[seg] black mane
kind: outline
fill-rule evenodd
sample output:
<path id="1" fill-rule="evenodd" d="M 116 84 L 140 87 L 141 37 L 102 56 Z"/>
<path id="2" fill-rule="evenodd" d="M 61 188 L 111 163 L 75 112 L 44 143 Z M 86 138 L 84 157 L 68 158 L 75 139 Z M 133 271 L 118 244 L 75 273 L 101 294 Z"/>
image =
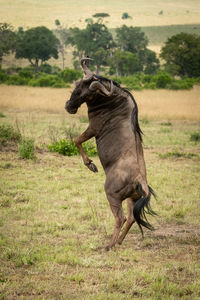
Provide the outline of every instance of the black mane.
<path id="1" fill-rule="evenodd" d="M 131 118 L 134 131 L 135 132 L 137 132 L 141 141 L 142 141 L 142 135 L 143 133 L 140 127 L 138 119 L 138 106 L 131 92 L 126 88 L 121 87 L 121 86 L 118 82 L 114 81 L 113 80 L 113 84 L 119 88 L 123 91 L 127 93 L 131 98 L 135 106 L 132 112 L 132 116 Z M 99 80 L 99 81 L 103 80 L 107 80 L 110 81 L 110 79 L 101 76 L 97 76 L 96 74 L 96 76 Z"/>

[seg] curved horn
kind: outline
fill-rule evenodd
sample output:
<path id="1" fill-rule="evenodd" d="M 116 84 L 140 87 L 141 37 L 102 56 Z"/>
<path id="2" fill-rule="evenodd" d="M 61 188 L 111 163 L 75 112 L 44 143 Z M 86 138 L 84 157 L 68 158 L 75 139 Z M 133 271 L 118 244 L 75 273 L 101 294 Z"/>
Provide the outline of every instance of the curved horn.
<path id="1" fill-rule="evenodd" d="M 101 94 L 103 94 L 105 96 L 111 96 L 113 92 L 114 88 L 113 82 L 111 80 L 110 83 L 110 91 L 102 84 L 98 81 L 93 81 L 90 85 L 89 89 L 90 91 L 94 91 L 99 90 Z"/>
<path id="2" fill-rule="evenodd" d="M 89 61 L 93 60 L 92 59 L 88 57 L 84 58 L 82 58 L 80 62 L 84 73 L 84 76 L 83 80 L 87 80 L 86 81 L 91 79 L 93 76 L 94 75 L 92 71 L 90 71 L 88 67 L 89 65 Z"/>

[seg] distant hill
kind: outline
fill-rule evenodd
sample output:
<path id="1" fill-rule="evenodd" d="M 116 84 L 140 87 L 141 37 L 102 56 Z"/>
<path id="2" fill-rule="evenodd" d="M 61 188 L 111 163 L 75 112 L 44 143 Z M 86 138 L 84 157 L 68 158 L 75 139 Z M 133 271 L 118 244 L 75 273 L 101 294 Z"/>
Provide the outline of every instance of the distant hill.
<path id="1" fill-rule="evenodd" d="M 161 45 L 170 37 L 176 34 L 183 32 L 200 35 L 200 24 L 187 24 L 183 25 L 179 25 L 161 26 L 157 26 L 141 27 L 142 30 L 148 38 L 149 40 L 149 44 L 152 45 Z"/>

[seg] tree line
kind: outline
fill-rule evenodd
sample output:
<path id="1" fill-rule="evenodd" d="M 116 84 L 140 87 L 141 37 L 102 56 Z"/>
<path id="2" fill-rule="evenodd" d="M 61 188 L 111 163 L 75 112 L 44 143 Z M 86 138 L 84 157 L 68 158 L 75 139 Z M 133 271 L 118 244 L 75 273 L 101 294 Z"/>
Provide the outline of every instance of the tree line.
<path id="1" fill-rule="evenodd" d="M 96 21 L 89 19 L 84 29 L 76 27 L 72 28 L 67 28 L 61 25 L 59 20 L 55 21 L 56 28 L 52 31 L 44 26 L 40 26 L 24 30 L 21 26 L 16 32 L 11 25 L 6 23 L 0 23 L 0 65 L 2 62 L 3 56 L 11 51 L 15 53 L 16 59 L 20 58 L 24 58 L 28 60 L 31 66 L 33 66 L 36 73 L 41 69 L 42 65 L 52 57 L 56 59 L 61 56 L 64 70 L 65 66 L 66 48 L 71 46 L 73 50 L 73 60 L 74 68 L 78 70 L 80 58 L 88 56 L 94 59 L 91 68 L 93 68 L 97 74 L 101 71 L 110 75 L 123 76 L 128 76 L 136 73 L 155 74 L 160 70 L 160 58 L 164 61 L 163 68 L 172 75 L 177 75 L 181 77 L 196 77 L 200 76 L 200 37 L 194 34 L 181 33 L 173 36 L 167 40 L 161 50 L 159 59 L 154 51 L 148 48 L 149 41 L 139 27 L 128 26 L 124 25 L 116 29 L 112 33 L 103 22 L 101 18 Z"/>

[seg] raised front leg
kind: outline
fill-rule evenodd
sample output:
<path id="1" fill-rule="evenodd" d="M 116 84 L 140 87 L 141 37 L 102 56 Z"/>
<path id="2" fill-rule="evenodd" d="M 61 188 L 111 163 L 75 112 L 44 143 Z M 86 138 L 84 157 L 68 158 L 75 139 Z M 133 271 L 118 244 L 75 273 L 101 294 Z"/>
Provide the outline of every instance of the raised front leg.
<path id="1" fill-rule="evenodd" d="M 80 153 L 82 157 L 84 163 L 89 169 L 90 170 L 94 172 L 98 172 L 98 170 L 96 166 L 92 161 L 93 160 L 89 159 L 84 150 L 82 146 L 82 143 L 88 140 L 94 136 L 94 132 L 92 131 L 90 127 L 88 127 L 85 132 L 83 132 L 80 136 L 76 138 L 75 143 L 75 144 L 79 150 Z"/>

